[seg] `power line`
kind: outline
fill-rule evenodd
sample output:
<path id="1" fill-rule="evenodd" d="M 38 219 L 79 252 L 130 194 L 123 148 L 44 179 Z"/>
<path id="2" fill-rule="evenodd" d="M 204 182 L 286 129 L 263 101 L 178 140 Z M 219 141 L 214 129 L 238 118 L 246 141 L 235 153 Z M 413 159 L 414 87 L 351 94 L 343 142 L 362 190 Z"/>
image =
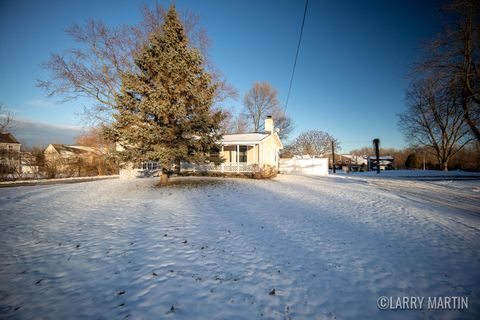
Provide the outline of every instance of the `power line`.
<path id="1" fill-rule="evenodd" d="M 308 5 L 308 0 L 306 0 L 304 12 L 301 27 L 296 53 L 293 67 L 291 76 L 290 81 L 287 97 L 284 112 L 286 113 L 287 108 L 291 91 L 294 75 L 296 67 L 298 56 L 299 51 L 302 37 L 304 26 L 306 16 Z"/>

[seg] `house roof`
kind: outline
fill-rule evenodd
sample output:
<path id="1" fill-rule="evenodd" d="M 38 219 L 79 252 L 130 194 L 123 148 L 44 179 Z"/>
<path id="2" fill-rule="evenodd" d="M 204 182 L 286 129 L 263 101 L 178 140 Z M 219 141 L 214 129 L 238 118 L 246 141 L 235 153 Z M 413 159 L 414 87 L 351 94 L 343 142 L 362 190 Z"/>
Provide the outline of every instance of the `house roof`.
<path id="1" fill-rule="evenodd" d="M 395 159 L 391 156 L 381 156 L 380 155 L 379 160 L 393 160 Z M 366 159 L 371 160 L 376 160 L 376 156 L 368 156 L 368 158 Z"/>
<path id="2" fill-rule="evenodd" d="M 12 134 L 8 133 L 0 133 L 0 143 L 7 143 L 20 144 Z"/>
<path id="3" fill-rule="evenodd" d="M 60 144 L 51 144 L 53 147 L 59 154 L 64 153 L 72 153 L 80 155 L 81 154 L 93 153 L 97 153 L 100 151 L 95 148 L 91 147 L 79 146 L 71 146 Z"/>
<path id="4" fill-rule="evenodd" d="M 222 142 L 223 145 L 248 144 L 254 144 L 259 142 L 270 135 L 271 134 L 263 133 L 244 133 L 242 134 L 231 134 L 223 135 Z"/>

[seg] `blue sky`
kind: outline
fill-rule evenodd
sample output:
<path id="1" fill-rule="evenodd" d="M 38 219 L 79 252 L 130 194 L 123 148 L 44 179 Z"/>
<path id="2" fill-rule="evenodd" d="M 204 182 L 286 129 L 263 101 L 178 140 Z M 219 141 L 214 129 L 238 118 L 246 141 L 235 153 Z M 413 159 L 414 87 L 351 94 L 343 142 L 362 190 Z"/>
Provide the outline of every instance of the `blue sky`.
<path id="1" fill-rule="evenodd" d="M 437 19 L 440 4 L 434 1 L 329 1 L 310 0 L 289 104 L 287 112 L 297 125 L 292 138 L 304 131 L 312 129 L 327 131 L 340 141 L 344 152 L 371 144 L 371 139 L 379 137 L 384 147 L 404 147 L 405 143 L 396 126 L 396 114 L 405 109 L 404 99 L 409 67 L 418 59 L 422 42 L 434 36 L 439 27 Z M 83 125 L 79 113 L 86 100 L 62 103 L 58 99 L 48 99 L 43 91 L 35 86 L 35 79 L 48 76 L 39 64 L 49 57 L 50 52 L 57 52 L 71 47 L 72 43 L 64 31 L 70 24 L 83 22 L 90 18 L 101 20 L 109 25 L 136 24 L 141 20 L 140 8 L 145 1 L 69 1 L 54 1 L 0 0 L 0 99 L 19 118 L 52 126 L 76 128 Z M 305 2 L 299 0 L 269 1 L 185 1 L 174 1 L 179 11 L 187 9 L 199 15 L 202 27 L 206 28 L 212 44 L 209 56 L 240 94 L 239 101 L 227 101 L 226 106 L 241 108 L 243 95 L 255 81 L 268 81 L 278 90 L 281 102 L 285 103 Z M 157 1 L 167 7 L 171 1 Z"/>

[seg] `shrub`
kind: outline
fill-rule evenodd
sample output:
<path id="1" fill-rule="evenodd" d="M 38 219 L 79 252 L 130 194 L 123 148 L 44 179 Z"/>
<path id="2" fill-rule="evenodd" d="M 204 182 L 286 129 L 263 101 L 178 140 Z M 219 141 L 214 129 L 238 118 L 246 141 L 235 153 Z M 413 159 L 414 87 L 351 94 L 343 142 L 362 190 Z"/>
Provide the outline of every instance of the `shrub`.
<path id="1" fill-rule="evenodd" d="M 258 166 L 254 168 L 253 177 L 255 179 L 270 179 L 276 176 L 277 174 L 277 170 L 275 167 L 268 165 L 264 165 L 262 168 L 258 167 Z"/>

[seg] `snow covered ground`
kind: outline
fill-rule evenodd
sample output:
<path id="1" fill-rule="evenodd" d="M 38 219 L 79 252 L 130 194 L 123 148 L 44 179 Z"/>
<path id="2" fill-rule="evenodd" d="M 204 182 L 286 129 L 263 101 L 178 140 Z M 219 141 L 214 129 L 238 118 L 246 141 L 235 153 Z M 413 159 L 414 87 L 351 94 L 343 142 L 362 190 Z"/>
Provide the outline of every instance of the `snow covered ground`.
<path id="1" fill-rule="evenodd" d="M 347 175 L 352 176 L 386 178 L 460 178 L 464 177 L 475 178 L 480 178 L 480 172 L 471 172 L 459 170 L 446 171 L 432 170 L 386 170 L 377 175 L 377 171 L 359 172 L 352 172 Z M 343 174 L 343 170 L 337 170 L 337 174 Z"/>
<path id="2" fill-rule="evenodd" d="M 438 181 L 432 182 L 364 177 L 316 177 L 280 176 L 271 181 L 192 178 L 165 188 L 156 188 L 157 179 L 109 180 L 71 184 L 13 187 L 0 189 L 0 318 L 33 319 L 319 319 L 385 318 L 389 319 L 448 318 L 479 319 L 480 312 L 480 181 Z M 445 311 L 423 310 L 378 310 L 377 299 L 381 296 L 468 297 L 468 310 Z"/>

